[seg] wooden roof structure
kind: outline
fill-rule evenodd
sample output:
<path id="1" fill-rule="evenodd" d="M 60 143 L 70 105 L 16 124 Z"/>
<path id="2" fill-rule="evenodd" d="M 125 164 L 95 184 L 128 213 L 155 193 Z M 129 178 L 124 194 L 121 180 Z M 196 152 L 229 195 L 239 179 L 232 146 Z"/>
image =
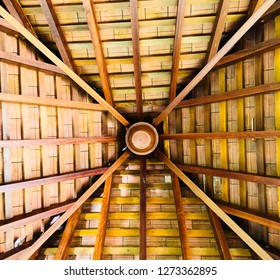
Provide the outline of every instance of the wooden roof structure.
<path id="1" fill-rule="evenodd" d="M 280 259 L 280 65 L 280 2 L 275 0 L 41 0 L 1 0 L 0 5 L 0 258 L 19 260 L 30 259 L 51 260 L 76 259 L 134 260 L 227 259 Z M 155 127 L 159 142 L 156 149 L 139 156 L 126 141 L 126 135 L 132 125 L 141 122 Z M 154 138 L 144 128 L 130 138 L 139 149 Z"/>

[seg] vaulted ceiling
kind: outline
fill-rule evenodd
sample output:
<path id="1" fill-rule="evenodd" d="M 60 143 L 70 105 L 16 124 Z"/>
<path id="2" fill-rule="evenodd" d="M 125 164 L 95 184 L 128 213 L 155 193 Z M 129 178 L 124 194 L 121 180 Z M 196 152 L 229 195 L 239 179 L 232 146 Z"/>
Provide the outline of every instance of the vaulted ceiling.
<path id="1" fill-rule="evenodd" d="M 280 117 L 278 108 L 280 104 L 280 69 L 278 64 L 280 35 L 279 1 L 271 0 L 159 0 L 128 1 L 84 0 L 2 0 L 0 10 L 0 57 L 1 147 L 0 226 L 0 259 L 88 259 L 160 259 L 279 259 L 280 241 Z M 159 142 L 156 149 L 140 156 L 124 138 L 134 123 L 148 123 L 155 128 Z M 141 148 L 156 138 L 141 126 L 130 139 Z"/>

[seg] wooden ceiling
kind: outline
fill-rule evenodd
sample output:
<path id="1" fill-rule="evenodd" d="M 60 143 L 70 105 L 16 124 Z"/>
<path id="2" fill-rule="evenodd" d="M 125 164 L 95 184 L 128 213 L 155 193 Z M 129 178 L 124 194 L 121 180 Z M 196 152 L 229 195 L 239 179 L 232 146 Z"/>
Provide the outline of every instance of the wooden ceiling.
<path id="1" fill-rule="evenodd" d="M 280 36 L 279 1 L 271 0 L 159 0 L 131 1 L 81 0 L 2 0 L 0 10 L 0 66 L 1 136 L 0 257 L 4 259 L 91 258 L 96 259 L 133 256 L 134 259 L 157 259 L 156 242 L 165 242 L 157 254 L 168 258 L 189 259 L 280 258 L 280 153 L 280 117 L 278 107 L 280 100 L 280 70 L 278 65 Z M 125 149 L 124 139 L 125 129 L 137 121 L 145 121 L 154 125 L 158 130 L 160 142 L 156 152 L 146 157 L 137 157 Z M 92 199 L 101 199 L 98 217 L 85 212 Z M 123 236 L 131 239 L 131 245 L 117 245 L 116 237 Z M 97 220 L 96 230 L 88 226 L 87 215 Z M 91 244 L 83 247 L 84 237 L 93 235 L 94 239 Z M 164 227 L 166 220 L 177 225 L 172 229 Z M 49 223 L 56 214 L 61 216 L 55 223 Z M 199 221 L 201 228 L 199 233 L 193 221 Z M 161 222 L 154 228 L 149 228 L 157 219 Z M 24 242 L 18 247 L 15 241 L 20 239 Z M 114 211 L 115 203 L 123 209 Z M 173 240 L 175 244 L 168 246 L 168 240 Z M 162 210 L 172 204 L 172 210 Z M 108 225 L 120 224 L 107 230 Z M 129 189 L 130 196 L 122 198 Z M 210 245 L 202 245 L 206 238 Z M 126 219 L 129 226 L 121 224 Z M 237 246 L 233 238 L 240 240 Z M 65 227 L 63 234 L 58 230 Z"/>

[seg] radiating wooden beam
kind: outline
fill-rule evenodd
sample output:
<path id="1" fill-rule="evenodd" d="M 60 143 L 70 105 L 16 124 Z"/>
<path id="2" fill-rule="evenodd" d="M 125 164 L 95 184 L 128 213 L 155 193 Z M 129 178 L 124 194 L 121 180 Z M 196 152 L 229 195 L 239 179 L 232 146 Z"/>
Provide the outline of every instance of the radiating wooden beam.
<path id="1" fill-rule="evenodd" d="M 72 238 L 76 229 L 77 223 L 78 225 L 79 218 L 83 208 L 83 204 L 70 216 L 63 231 L 59 244 L 55 257 L 55 260 L 67 260 L 69 253 L 70 246 Z"/>
<path id="2" fill-rule="evenodd" d="M 63 62 L 68 66 L 71 70 L 76 71 L 72 55 L 69 48 L 63 32 L 60 26 L 60 24 L 51 0 L 39 0 L 39 3 L 47 20 L 51 33 L 52 36 L 60 54 Z"/>
<path id="3" fill-rule="evenodd" d="M 226 0 L 220 0 L 216 15 L 216 16 L 214 24 L 213 29 L 208 47 L 207 53 L 206 56 L 206 62 L 209 62 L 214 56 L 217 52 L 219 47 L 227 17 L 230 4 L 230 1 Z"/>
<path id="4" fill-rule="evenodd" d="M 250 17 L 232 37 L 220 50 L 202 69 L 192 80 L 180 93 L 165 109 L 153 122 L 154 127 L 155 126 L 159 125 L 166 116 L 177 106 L 194 87 L 208 74 L 215 65 L 239 40 L 260 18 L 272 5 L 276 0 L 266 0 L 266 2 Z"/>
<path id="5" fill-rule="evenodd" d="M 15 103 L 26 104 L 43 106 L 54 107 L 73 109 L 87 110 L 94 111 L 105 111 L 106 109 L 99 104 L 90 103 L 74 101 L 58 99 L 54 98 L 53 99 L 38 97 L 30 96 L 26 96 L 13 94 L 3 93 L 1 91 L 0 96 L 0 101 L 10 103 Z"/>
<path id="6" fill-rule="evenodd" d="M 37 37 L 37 36 L 33 28 L 23 11 L 21 5 L 18 0 L 3 0 L 3 2 L 7 8 L 7 9 L 12 16 L 21 24 L 30 32 L 35 36 Z"/>
<path id="7" fill-rule="evenodd" d="M 92 88 L 74 72 L 64 63 L 56 56 L 41 42 L 35 37 L 25 28 L 12 17 L 4 8 L 0 6 L 0 14 L 6 21 L 12 25 L 28 40 L 36 47 L 54 63 L 67 75 L 74 81 L 83 89 L 90 95 L 107 110 L 118 120 L 125 126 L 129 126 L 129 122 L 117 111 L 107 102 Z"/>
<path id="8" fill-rule="evenodd" d="M 110 205 L 110 199 L 112 187 L 112 181 L 113 177 L 112 175 L 108 177 L 108 178 L 105 182 L 105 183 L 102 202 L 102 206 L 99 220 L 98 229 L 96 237 L 96 241 L 93 254 L 93 258 L 92 259 L 96 260 L 100 260 L 102 259 L 103 251 L 105 240 L 107 226 L 109 209 Z"/>
<path id="9" fill-rule="evenodd" d="M 130 0 L 130 10 L 131 18 L 132 38 L 133 54 L 134 76 L 135 89 L 136 97 L 136 109 L 137 117 L 138 121 L 141 121 L 143 117 L 143 106 L 142 93 L 141 72 L 140 51 L 139 29 L 138 20 L 138 1 L 136 0 Z"/>
<path id="10" fill-rule="evenodd" d="M 263 259 L 268 260 L 272 260 L 272 258 L 244 231 L 222 210 L 193 182 L 173 163 L 162 153 L 157 148 L 156 152 L 157 156 L 180 178 L 191 190 L 195 195 L 199 198 L 214 212 L 241 238 L 253 251 Z"/>
<path id="11" fill-rule="evenodd" d="M 243 173 L 235 171 L 223 170 L 225 169 L 209 168 L 205 167 L 197 166 L 182 164 L 176 164 L 178 168 L 182 171 L 190 173 L 195 173 L 208 175 L 226 178 L 238 180 L 242 181 L 246 181 L 258 183 L 268 185 L 276 185 L 274 186 L 280 185 L 280 177 L 261 176 L 261 175 L 249 173 Z"/>
<path id="12" fill-rule="evenodd" d="M 182 253 L 183 260 L 189 260 L 190 258 L 190 249 L 189 245 L 188 236 L 186 225 L 185 215 L 181 192 L 180 187 L 179 179 L 178 176 L 173 173 L 172 174 L 172 182 L 174 194 L 174 197 L 176 209 L 178 223 L 180 238 L 181 243 Z"/>
<path id="13" fill-rule="evenodd" d="M 220 93 L 213 95 L 204 96 L 196 98 L 185 100 L 181 102 L 180 102 L 176 108 L 182 108 L 186 107 L 203 105 L 205 104 L 218 102 L 245 97 L 251 96 L 259 94 L 275 92 L 280 90 L 280 84 L 279 82 L 277 83 L 266 84 L 245 88 L 227 92 L 225 93 Z"/>
<path id="14" fill-rule="evenodd" d="M 223 57 L 213 68 L 214 71 L 218 68 L 224 67 L 255 56 L 275 49 L 279 48 L 280 44 L 280 38 L 274 38 L 257 44 L 253 46 Z"/>
<path id="15" fill-rule="evenodd" d="M 211 222 L 216 240 L 217 246 L 219 250 L 221 257 L 221 259 L 226 260 L 230 260 L 232 259 L 228 244 L 221 222 L 218 216 L 208 207 L 207 207 L 209 218 Z"/>
<path id="16" fill-rule="evenodd" d="M 26 214 L 19 215 L 7 220 L 4 220 L 0 222 L 0 232 L 4 232 L 30 224 L 39 220 L 42 220 L 59 214 L 64 212 L 72 206 L 76 200 L 71 200 L 61 203 L 57 203 L 45 208 L 38 209 Z"/>
<path id="17" fill-rule="evenodd" d="M 70 180 L 92 176 L 94 176 L 102 174 L 108 170 L 108 167 L 103 167 L 99 168 L 95 168 L 93 169 L 74 172 L 63 174 L 53 176 L 43 177 L 38 179 L 34 179 L 17 182 L 4 184 L 0 185 L 0 193 L 6 192 L 19 189 L 29 188 L 37 186 L 55 183 Z"/>
<path id="18" fill-rule="evenodd" d="M 235 205 L 218 200 L 215 200 L 216 204 L 225 212 L 228 214 L 247 220 L 264 226 L 272 228 L 276 230 L 280 230 L 280 218 L 258 211 Z"/>
<path id="19" fill-rule="evenodd" d="M 272 131 L 252 131 L 224 132 L 218 132 L 200 133 L 196 133 L 174 134 L 163 134 L 159 135 L 161 140 L 166 140 L 171 139 L 176 140 L 197 139 L 239 139 L 252 138 L 250 139 L 259 138 L 261 139 L 266 138 L 276 138 L 280 137 L 280 131 L 270 130 Z"/>
<path id="20" fill-rule="evenodd" d="M 104 55 L 102 45 L 98 24 L 95 14 L 93 1 L 87 0 L 82 0 L 87 20 L 89 30 L 93 46 L 98 67 L 104 94 L 105 98 L 106 101 L 112 106 L 114 106 L 114 102 L 110 83 L 110 80 Z"/>
<path id="21" fill-rule="evenodd" d="M 185 0 L 178 0 L 177 9 L 176 25 L 175 30 L 175 35 L 173 49 L 172 65 L 171 76 L 170 90 L 169 99 L 170 102 L 174 100 L 176 96 L 179 67 L 180 60 L 181 48 L 183 33 L 184 24 L 185 6 Z"/>
<path id="22" fill-rule="evenodd" d="M 146 193 L 147 185 L 146 181 L 147 169 L 146 159 L 143 155 L 141 158 L 140 165 L 140 238 L 139 259 L 142 260 L 146 260 L 147 258 L 147 229 L 146 222 L 147 224 L 146 201 Z"/>
<path id="23" fill-rule="evenodd" d="M 21 255 L 19 259 L 26 260 L 24 259 L 29 259 L 30 256 L 47 241 L 50 236 L 75 212 L 79 207 L 83 205 L 86 200 L 98 189 L 103 182 L 111 176 L 116 169 L 122 165 L 125 160 L 129 157 L 130 153 L 131 152 L 127 151 L 110 167 L 109 167 L 107 171 L 100 177 L 99 177 L 93 185 L 89 187 L 87 191 L 77 200 L 75 204 L 64 213 L 46 232 L 42 234 L 38 240 L 30 247 L 25 252 L 23 255 Z"/>
<path id="24" fill-rule="evenodd" d="M 92 143 L 107 143 L 117 141 L 117 137 L 107 136 L 108 137 L 97 136 L 95 137 L 91 137 L 69 138 L 52 138 L 42 139 L 14 140 L 0 140 L 0 148 L 5 147 L 23 147 L 38 146 L 59 145 L 75 144 Z"/>

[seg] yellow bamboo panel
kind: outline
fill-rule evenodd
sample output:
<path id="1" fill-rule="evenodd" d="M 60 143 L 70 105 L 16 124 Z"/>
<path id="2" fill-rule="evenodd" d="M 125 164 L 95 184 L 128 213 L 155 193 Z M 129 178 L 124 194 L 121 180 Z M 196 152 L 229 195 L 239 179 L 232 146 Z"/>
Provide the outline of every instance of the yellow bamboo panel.
<path id="1" fill-rule="evenodd" d="M 228 146 L 227 141 L 226 139 L 222 139 L 221 141 L 220 139 L 220 152 L 221 168 L 226 169 L 228 169 Z M 225 100 L 224 102 L 220 102 L 220 131 L 222 132 L 226 132 L 227 130 L 227 104 Z M 222 182 L 222 200 L 228 202 L 229 200 L 229 180 L 226 178 L 221 178 Z M 226 70 L 227 69 L 223 68 L 219 70 L 219 91 L 221 92 L 225 92 L 226 88 L 225 81 L 225 72 Z"/>
<path id="2" fill-rule="evenodd" d="M 147 232 L 147 236 L 152 237 L 156 236 L 163 237 L 177 237 L 179 236 L 179 232 L 178 229 L 148 229 Z"/>
<path id="3" fill-rule="evenodd" d="M 280 104 L 280 92 L 275 92 L 275 109 L 276 107 L 275 114 L 275 128 L 276 130 L 280 130 L 280 112 L 279 108 Z M 279 62 L 280 56 L 280 49 L 276 49 L 275 51 L 275 55 L 274 59 L 275 65 L 274 64 L 275 70 L 275 81 L 278 82 L 280 81 L 280 66 Z M 280 139 L 276 138 L 276 159 L 277 176 L 280 176 Z M 280 37 L 280 16 L 275 17 L 275 33 L 276 37 Z M 280 218 L 280 186 L 278 186 L 278 215 Z"/>
<path id="4" fill-rule="evenodd" d="M 165 255 L 169 256 L 176 255 L 182 255 L 182 252 L 181 247 L 148 247 L 147 250 L 147 254 L 150 255 L 154 255 L 158 256 L 161 255 L 161 256 Z"/>
<path id="5" fill-rule="evenodd" d="M 186 213 L 185 215 L 186 219 L 191 220 L 209 220 L 208 214 L 206 213 Z"/>
<path id="6" fill-rule="evenodd" d="M 139 253 L 139 247 L 104 247 L 103 251 L 103 255 L 138 255 Z"/>
<path id="7" fill-rule="evenodd" d="M 214 236 L 214 232 L 211 230 L 187 230 L 187 233 L 188 237 L 198 237 L 196 238 L 202 237 L 213 238 Z"/>

